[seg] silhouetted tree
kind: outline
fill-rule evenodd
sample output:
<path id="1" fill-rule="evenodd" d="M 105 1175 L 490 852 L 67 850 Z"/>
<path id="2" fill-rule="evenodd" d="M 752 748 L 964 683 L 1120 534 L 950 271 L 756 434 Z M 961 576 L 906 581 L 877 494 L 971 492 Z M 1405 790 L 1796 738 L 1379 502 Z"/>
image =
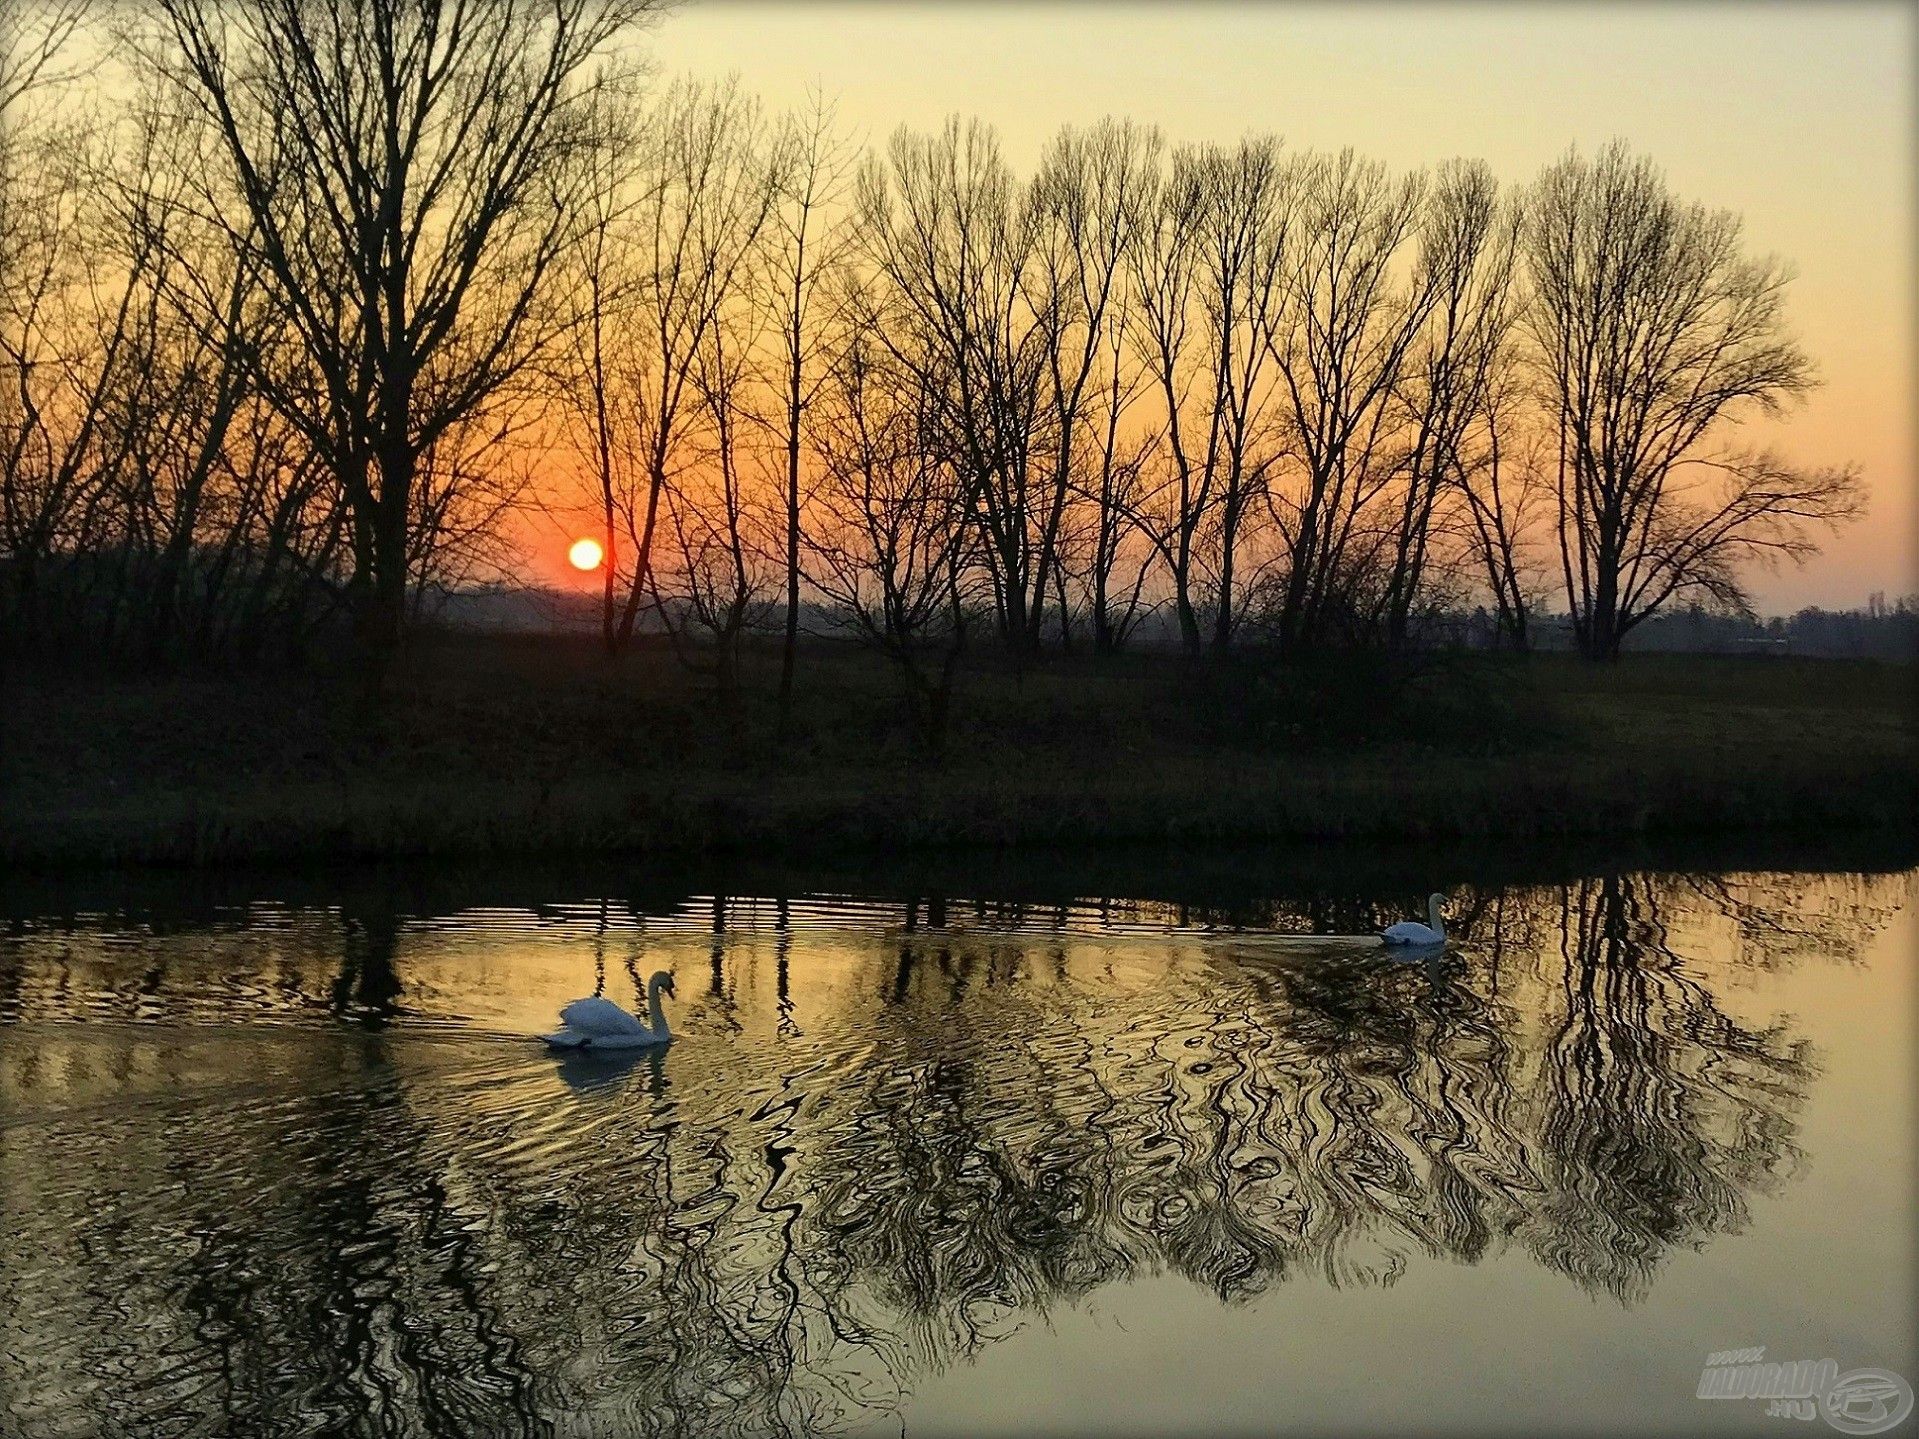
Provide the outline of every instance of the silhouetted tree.
<path id="1" fill-rule="evenodd" d="M 1593 659 L 1615 658 L 1624 635 L 1675 597 L 1699 593 L 1739 610 L 1750 608 L 1736 566 L 1751 558 L 1800 560 L 1813 552 L 1813 533 L 1856 515 L 1863 499 L 1855 469 L 1800 470 L 1772 454 L 1732 448 L 1726 433 L 1751 413 L 1775 413 L 1814 386 L 1813 366 L 1786 330 L 1783 306 L 1790 271 L 1779 261 L 1745 254 L 1738 217 L 1679 200 L 1653 164 L 1616 143 L 1589 159 L 1574 152 L 1544 172 L 1527 197 L 1526 249 L 1533 296 L 1528 318 L 1557 440 L 1557 530 L 1564 588 L 1580 650 Z"/>
<path id="2" fill-rule="evenodd" d="M 973 483 L 964 459 L 948 457 L 940 412 L 945 402 L 917 390 L 918 373 L 896 369 L 856 331 L 838 355 L 816 419 L 821 465 L 817 496 L 818 524 L 809 539 L 812 582 L 861 640 L 885 656 L 900 678 L 917 736 L 926 749 L 938 751 L 946 736 L 955 671 L 969 628 L 970 588 L 967 572 L 972 535 L 966 499 Z"/>
<path id="3" fill-rule="evenodd" d="M 1398 649 L 1409 642 L 1416 613 L 1431 600 L 1432 570 L 1452 558 L 1435 550 L 1445 540 L 1442 502 L 1457 493 L 1474 494 L 1463 478 L 1473 471 L 1496 466 L 1497 457 L 1475 451 L 1496 444 L 1488 416 L 1519 305 L 1513 286 L 1520 213 L 1482 162 L 1455 162 L 1440 169 L 1425 199 L 1416 290 L 1432 290 L 1431 309 L 1394 386 L 1407 430 L 1399 497 L 1388 525 L 1379 625 L 1385 644 Z M 1488 571 L 1497 603 L 1508 605 L 1510 573 L 1495 566 Z"/>
<path id="4" fill-rule="evenodd" d="M 1382 166 L 1348 153 L 1310 160 L 1301 182 L 1304 194 L 1298 244 L 1287 266 L 1289 311 L 1286 323 L 1272 332 L 1273 358 L 1281 374 L 1288 443 L 1300 473 L 1272 493 L 1285 574 L 1269 622 L 1283 651 L 1322 645 L 1368 604 L 1363 592 L 1393 569 L 1371 555 L 1370 510 L 1385 492 L 1396 467 L 1393 397 L 1445 282 L 1461 268 L 1458 262 L 1414 266 L 1410 279 L 1401 279 L 1402 250 L 1418 240 L 1428 194 L 1426 176 L 1391 177 Z"/>
<path id="5" fill-rule="evenodd" d="M 964 482 L 954 491 L 961 521 L 979 531 L 978 557 L 990 581 L 1001 638 L 1016 654 L 1031 650 L 1050 575 L 1041 561 L 1058 494 L 1038 472 L 1051 446 L 1045 335 L 1031 302 L 1035 240 L 1034 216 L 988 125 L 953 118 L 937 134 L 922 135 L 903 128 L 892 136 L 884 160 L 869 160 L 858 181 L 859 242 L 868 280 L 854 291 L 862 307 L 859 321 L 890 354 L 888 372 L 909 383 L 925 412 L 926 438 L 941 465 L 955 465 Z"/>
<path id="6" fill-rule="evenodd" d="M 233 7 L 202 0 L 158 0 L 161 22 L 143 37 L 146 60 L 172 80 L 183 106 L 216 140 L 206 182 L 208 213 L 223 215 L 233 246 L 256 258 L 312 368 L 293 380 L 265 373 L 268 395 L 328 466 L 352 521 L 352 602 L 368 665 L 377 678 L 395 652 L 404 624 L 421 458 L 515 383 L 556 336 L 561 315 L 547 300 L 548 283 L 578 239 L 582 200 L 592 181 L 593 97 L 632 27 L 651 13 L 654 0 L 487 0 L 398 6 L 366 2 L 322 9 L 288 0 Z"/>
<path id="7" fill-rule="evenodd" d="M 783 543 L 785 589 L 777 720 L 782 736 L 790 724 L 800 621 L 802 574 L 802 462 L 807 414 L 826 378 L 822 349 L 831 326 L 821 318 L 819 301 L 833 293 L 833 281 L 846 257 L 852 232 L 844 216 L 834 214 L 851 177 L 855 152 L 839 135 L 834 105 L 817 92 L 806 109 L 788 117 L 778 133 L 772 170 L 776 199 L 768 221 L 768 286 L 779 348 L 774 370 L 781 383 L 780 432 L 784 450 Z"/>
<path id="8" fill-rule="evenodd" d="M 1283 448 L 1268 401 L 1275 376 L 1270 361 L 1286 299 L 1285 278 L 1299 196 L 1299 166 L 1282 159 L 1277 139 L 1254 136 L 1233 148 L 1197 147 L 1175 151 L 1137 234 L 1132 260 L 1141 356 L 1157 390 L 1165 419 L 1163 463 L 1170 474 L 1153 492 L 1158 519 L 1147 528 L 1170 576 L 1173 606 L 1184 648 L 1195 653 L 1202 647 L 1201 608 L 1212 609 L 1212 646 L 1224 650 L 1238 621 L 1235 599 L 1241 541 Z"/>

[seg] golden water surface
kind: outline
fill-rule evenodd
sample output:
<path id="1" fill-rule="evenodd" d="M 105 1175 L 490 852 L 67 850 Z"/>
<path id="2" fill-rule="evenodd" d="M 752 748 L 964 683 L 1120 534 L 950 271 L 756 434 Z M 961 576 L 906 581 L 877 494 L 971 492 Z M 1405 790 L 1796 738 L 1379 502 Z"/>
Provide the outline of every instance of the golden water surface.
<path id="1" fill-rule="evenodd" d="M 1737 1347 L 1919 1375 L 1913 1324 L 1913 917 L 1919 874 L 1601 875 L 1558 884 L 1454 889 L 1444 958 L 1410 963 L 1350 937 L 1413 911 L 1415 896 L 1326 895 L 1261 904 L 1252 927 L 1148 902 L 1088 899 L 1048 906 L 845 897 L 602 899 L 420 912 L 259 898 L 175 923 L 138 910 L 15 916 L 0 944 L 0 1433 L 859 1434 L 1366 1432 L 1780 1432 L 1763 1402 L 1695 1398 L 1707 1353 Z M 560 1060 L 532 1039 L 568 999 L 596 991 L 637 1010 L 647 974 L 675 975 L 669 1050 Z"/>

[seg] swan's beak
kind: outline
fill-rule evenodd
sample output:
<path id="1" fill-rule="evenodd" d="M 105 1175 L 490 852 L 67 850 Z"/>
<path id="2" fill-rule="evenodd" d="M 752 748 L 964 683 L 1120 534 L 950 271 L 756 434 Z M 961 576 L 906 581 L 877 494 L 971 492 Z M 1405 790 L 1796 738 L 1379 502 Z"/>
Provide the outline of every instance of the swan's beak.
<path id="1" fill-rule="evenodd" d="M 669 975 L 666 978 L 662 986 L 663 992 L 670 997 L 676 997 L 675 986 L 673 978 Z"/>

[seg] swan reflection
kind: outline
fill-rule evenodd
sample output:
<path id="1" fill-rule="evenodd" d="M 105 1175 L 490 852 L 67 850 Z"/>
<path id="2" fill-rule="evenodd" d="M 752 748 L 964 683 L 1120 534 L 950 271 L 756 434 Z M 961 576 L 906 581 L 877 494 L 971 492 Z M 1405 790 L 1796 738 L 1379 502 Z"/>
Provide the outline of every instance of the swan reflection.
<path id="1" fill-rule="evenodd" d="M 1094 938 L 947 925 L 948 901 L 917 901 L 907 913 L 940 920 L 854 934 L 732 930 L 719 923 L 647 942 L 698 956 L 712 977 L 673 1048 L 560 1054 L 472 1034 L 409 1039 L 406 1025 L 314 1027 L 308 995 L 353 1016 L 472 1011 L 484 998 L 474 950 L 392 922 L 261 938 L 257 1013 L 298 1019 L 203 1047 L 136 1027 L 58 1024 L 72 1004 L 200 1004 L 183 950 L 127 968 L 77 936 L 0 945 L 0 969 L 23 1033 L 0 1060 L 7 1095 L 26 1098 L 5 1144 L 7 1184 L 40 1199 L 0 1261 L 13 1420 L 26 1433 L 58 1430 L 83 1413 L 118 1431 L 304 1428 L 312 1432 L 817 1434 L 861 1426 L 901 1403 L 920 1379 L 1105 1286 L 1170 1273 L 1238 1305 L 1287 1283 L 1390 1287 L 1421 1264 L 1517 1254 L 1608 1304 L 1638 1304 L 1671 1256 L 1745 1227 L 1751 1202 L 1795 1173 L 1800 1109 L 1820 1065 L 1789 1019 L 1736 1018 L 1727 996 L 1745 968 L 1782 962 L 1764 946 L 1701 953 L 1674 937 L 1706 923 L 1758 928 L 1752 907 L 1802 905 L 1790 887 L 1720 906 L 1710 884 L 1612 875 L 1559 886 L 1458 896 L 1450 949 L 1406 958 L 1339 948 L 1276 957 L 1232 938 Z M 1276 905 L 1267 921 L 1308 932 L 1362 933 L 1395 904 L 1332 896 Z M 579 993 L 603 950 L 556 949 L 546 986 Z M 510 936 L 483 963 L 533 972 Z M 525 1010 L 551 1013 L 547 988 Z"/>
<path id="2" fill-rule="evenodd" d="M 665 1093 L 668 1046 L 655 1046 L 621 1049 L 561 1049 L 553 1051 L 556 1072 L 562 1081 L 575 1095 L 605 1097 L 620 1094 L 632 1083 L 642 1083 L 648 1093 L 657 1096 Z"/>

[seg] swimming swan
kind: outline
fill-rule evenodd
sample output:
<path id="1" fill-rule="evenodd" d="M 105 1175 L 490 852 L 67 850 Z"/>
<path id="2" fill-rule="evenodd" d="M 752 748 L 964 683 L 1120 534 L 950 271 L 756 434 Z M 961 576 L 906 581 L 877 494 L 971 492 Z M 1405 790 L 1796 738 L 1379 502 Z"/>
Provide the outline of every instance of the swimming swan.
<path id="1" fill-rule="evenodd" d="M 577 999 L 560 1009 L 561 1030 L 542 1037 L 553 1048 L 605 1050 L 638 1048 L 668 1043 L 672 1036 L 661 1006 L 661 995 L 674 996 L 672 974 L 658 970 L 646 984 L 650 1025 L 642 1023 L 615 1003 L 599 997 Z"/>
<path id="2" fill-rule="evenodd" d="M 1441 910 L 1443 896 L 1435 893 L 1429 896 L 1428 907 L 1429 925 L 1413 921 L 1398 922 L 1381 931 L 1380 937 L 1388 945 L 1411 946 L 1429 946 L 1445 944 L 1446 937 Z"/>

